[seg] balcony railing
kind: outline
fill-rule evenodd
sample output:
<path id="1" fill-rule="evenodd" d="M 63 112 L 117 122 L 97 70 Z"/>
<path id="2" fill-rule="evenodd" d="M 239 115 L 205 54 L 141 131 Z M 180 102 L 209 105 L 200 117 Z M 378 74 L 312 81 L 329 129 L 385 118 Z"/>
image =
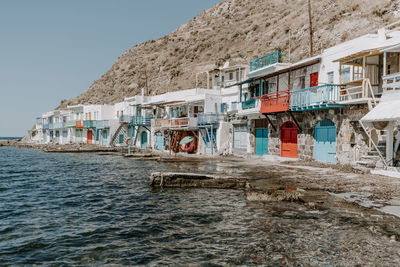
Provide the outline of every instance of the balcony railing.
<path id="1" fill-rule="evenodd" d="M 49 129 L 54 129 L 54 124 L 53 123 L 49 123 Z"/>
<path id="2" fill-rule="evenodd" d="M 342 85 L 342 88 L 340 88 L 339 97 L 340 95 L 340 101 L 343 101 L 349 103 L 356 103 L 363 99 L 372 98 L 375 103 L 376 103 L 375 95 L 372 88 L 370 81 L 368 78 L 366 78 L 361 80 L 361 85 L 357 85 L 349 86 Z"/>
<path id="3" fill-rule="evenodd" d="M 286 90 L 284 91 L 279 91 L 272 93 L 267 94 L 262 96 L 261 99 L 261 104 L 260 113 L 264 114 L 267 113 L 273 113 L 287 111 L 289 110 L 290 102 L 290 90 Z"/>
<path id="4" fill-rule="evenodd" d="M 231 111 L 239 110 L 238 109 L 238 102 L 232 102 L 231 107 Z"/>
<path id="5" fill-rule="evenodd" d="M 278 63 L 280 58 L 280 54 L 278 50 L 275 50 L 275 51 L 268 54 L 262 57 L 256 59 L 250 62 L 250 70 L 251 72 L 273 64 Z"/>
<path id="6" fill-rule="evenodd" d="M 152 117 L 136 116 L 132 116 L 132 121 L 133 125 L 140 125 L 149 126 L 151 125 L 151 121 Z"/>
<path id="7" fill-rule="evenodd" d="M 65 127 L 69 128 L 73 128 L 76 127 L 76 121 L 74 120 L 70 120 L 65 123 Z"/>
<path id="8" fill-rule="evenodd" d="M 291 106 L 290 105 L 291 110 L 307 110 L 318 109 L 326 107 L 330 104 L 336 104 L 339 99 L 339 85 L 333 84 L 328 84 L 304 89 L 299 90 L 295 90 L 290 92 Z"/>
<path id="9" fill-rule="evenodd" d="M 170 119 L 157 118 L 152 120 L 152 127 L 162 128 L 166 128 L 170 127 Z"/>
<path id="10" fill-rule="evenodd" d="M 248 109 L 255 108 L 256 103 L 256 99 L 254 98 L 252 98 L 252 99 L 245 101 L 242 102 L 242 109 Z"/>
<path id="11" fill-rule="evenodd" d="M 388 75 L 382 77 L 383 81 L 383 89 L 386 91 L 396 90 L 400 90 L 400 72 L 398 73 L 396 73 Z"/>
<path id="12" fill-rule="evenodd" d="M 84 128 L 84 124 L 82 120 L 77 120 L 76 123 L 76 128 Z"/>
<path id="13" fill-rule="evenodd" d="M 47 130 L 50 129 L 49 125 L 50 124 L 46 123 L 44 124 L 43 125 L 43 130 Z"/>
<path id="14" fill-rule="evenodd" d="M 124 115 L 122 117 L 121 115 L 119 119 L 120 123 L 130 123 L 132 120 L 132 116 Z"/>
<path id="15" fill-rule="evenodd" d="M 217 124 L 223 119 L 223 116 L 221 114 L 209 113 L 206 114 L 202 113 L 203 114 L 198 114 L 197 123 L 200 126 L 208 125 Z"/>
<path id="16" fill-rule="evenodd" d="M 96 128 L 99 129 L 109 128 L 110 127 L 109 125 L 109 121 L 107 120 L 99 120 L 97 121 L 96 122 Z"/>
<path id="17" fill-rule="evenodd" d="M 96 121 L 92 120 L 85 120 L 84 123 L 84 128 L 96 128 Z"/>
<path id="18" fill-rule="evenodd" d="M 173 128 L 197 128 L 197 118 L 191 117 L 186 117 L 182 118 L 174 118 L 170 120 L 170 127 Z"/>
<path id="19" fill-rule="evenodd" d="M 65 123 L 63 122 L 57 122 L 53 124 L 54 129 L 60 129 L 65 128 Z"/>

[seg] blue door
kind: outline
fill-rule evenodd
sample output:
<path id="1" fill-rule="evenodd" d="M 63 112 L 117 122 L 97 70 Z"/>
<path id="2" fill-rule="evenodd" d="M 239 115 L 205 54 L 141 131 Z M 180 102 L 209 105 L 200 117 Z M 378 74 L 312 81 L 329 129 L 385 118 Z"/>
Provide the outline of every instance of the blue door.
<path id="1" fill-rule="evenodd" d="M 155 149 L 158 150 L 162 150 L 160 151 L 164 150 L 164 135 L 160 133 L 155 136 Z"/>
<path id="2" fill-rule="evenodd" d="M 268 129 L 256 129 L 256 145 L 255 154 L 258 156 L 262 156 L 268 154 Z"/>
<path id="3" fill-rule="evenodd" d="M 315 137 L 314 156 L 315 160 L 322 162 L 331 163 L 336 163 L 336 127 L 331 120 L 324 120 L 319 123 L 315 128 Z"/>
<path id="4" fill-rule="evenodd" d="M 102 145 L 107 145 L 108 139 L 108 134 L 107 130 L 103 130 L 102 135 Z"/>
<path id="5" fill-rule="evenodd" d="M 119 136 L 119 144 L 123 144 L 124 142 L 124 136 L 125 135 L 121 134 Z"/>
<path id="6" fill-rule="evenodd" d="M 145 131 L 141 133 L 141 148 L 143 149 L 147 148 L 147 131 L 146 133 Z"/>

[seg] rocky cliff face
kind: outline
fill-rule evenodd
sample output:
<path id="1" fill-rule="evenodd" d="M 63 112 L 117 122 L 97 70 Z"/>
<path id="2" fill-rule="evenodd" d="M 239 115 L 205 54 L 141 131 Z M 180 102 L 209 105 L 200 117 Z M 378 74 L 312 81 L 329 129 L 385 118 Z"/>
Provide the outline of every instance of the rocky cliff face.
<path id="1" fill-rule="evenodd" d="M 74 99 L 62 101 L 59 108 L 75 104 L 109 104 L 122 101 L 124 97 L 140 94 L 142 88 L 146 88 L 148 94 L 156 94 L 195 87 L 196 73 L 221 65 L 228 60 L 233 64 L 238 63 L 246 64 L 251 60 L 278 48 L 284 53 L 289 54 L 289 39 L 292 58 L 301 59 L 308 56 L 309 46 L 307 0 L 226 0 L 200 14 L 168 35 L 158 39 L 144 42 L 133 47 L 118 58 L 109 70 L 91 85 L 89 89 Z M 312 0 L 312 6 L 314 37 L 314 48 L 315 54 L 326 48 L 361 35 L 372 32 L 397 19 L 400 6 L 400 0 L 326 0 L 322 1 Z"/>

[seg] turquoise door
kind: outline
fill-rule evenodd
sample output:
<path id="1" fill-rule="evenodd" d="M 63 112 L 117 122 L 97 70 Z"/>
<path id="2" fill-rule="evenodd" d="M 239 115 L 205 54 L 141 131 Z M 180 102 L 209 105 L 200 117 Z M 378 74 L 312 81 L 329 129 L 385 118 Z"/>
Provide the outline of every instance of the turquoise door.
<path id="1" fill-rule="evenodd" d="M 331 163 L 336 163 L 336 127 L 332 121 L 328 120 L 324 120 L 319 123 L 315 128 L 315 137 L 314 156 L 315 160 L 322 162 Z"/>
<path id="2" fill-rule="evenodd" d="M 107 145 L 108 139 L 107 141 L 108 137 L 108 133 L 107 130 L 103 130 L 102 135 L 102 145 Z"/>
<path id="3" fill-rule="evenodd" d="M 121 134 L 119 136 L 119 144 L 123 144 L 124 142 L 124 136 L 125 135 Z"/>
<path id="4" fill-rule="evenodd" d="M 268 129 L 256 129 L 256 135 L 255 154 L 258 156 L 262 156 L 268 154 Z"/>
<path id="5" fill-rule="evenodd" d="M 147 148 L 147 131 L 146 133 L 145 131 L 141 133 L 141 148 L 143 149 Z"/>
<path id="6" fill-rule="evenodd" d="M 155 137 L 155 149 L 158 150 L 162 150 L 160 151 L 164 150 L 164 135 L 162 134 L 157 134 Z"/>

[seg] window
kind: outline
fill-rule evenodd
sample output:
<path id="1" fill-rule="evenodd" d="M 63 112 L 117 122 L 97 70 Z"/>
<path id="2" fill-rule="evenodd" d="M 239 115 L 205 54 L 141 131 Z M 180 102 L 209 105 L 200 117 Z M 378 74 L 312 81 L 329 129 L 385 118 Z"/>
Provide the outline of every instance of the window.
<path id="1" fill-rule="evenodd" d="M 239 71 L 236 71 L 236 81 L 237 81 L 241 80 L 239 78 Z"/>
<path id="2" fill-rule="evenodd" d="M 341 83 L 345 83 L 350 82 L 350 67 L 342 67 L 341 74 Z"/>
<path id="3" fill-rule="evenodd" d="M 359 80 L 363 78 L 363 67 L 361 66 L 353 66 L 353 80 Z"/>
<path id="4" fill-rule="evenodd" d="M 229 80 L 233 80 L 233 72 L 230 72 L 229 75 Z"/>
<path id="5" fill-rule="evenodd" d="M 328 72 L 327 75 L 327 80 L 328 84 L 333 84 L 334 82 L 334 72 L 332 71 L 333 72 Z"/>
<path id="6" fill-rule="evenodd" d="M 299 83 L 300 89 L 304 89 L 305 87 L 305 76 L 300 76 L 299 79 Z"/>

